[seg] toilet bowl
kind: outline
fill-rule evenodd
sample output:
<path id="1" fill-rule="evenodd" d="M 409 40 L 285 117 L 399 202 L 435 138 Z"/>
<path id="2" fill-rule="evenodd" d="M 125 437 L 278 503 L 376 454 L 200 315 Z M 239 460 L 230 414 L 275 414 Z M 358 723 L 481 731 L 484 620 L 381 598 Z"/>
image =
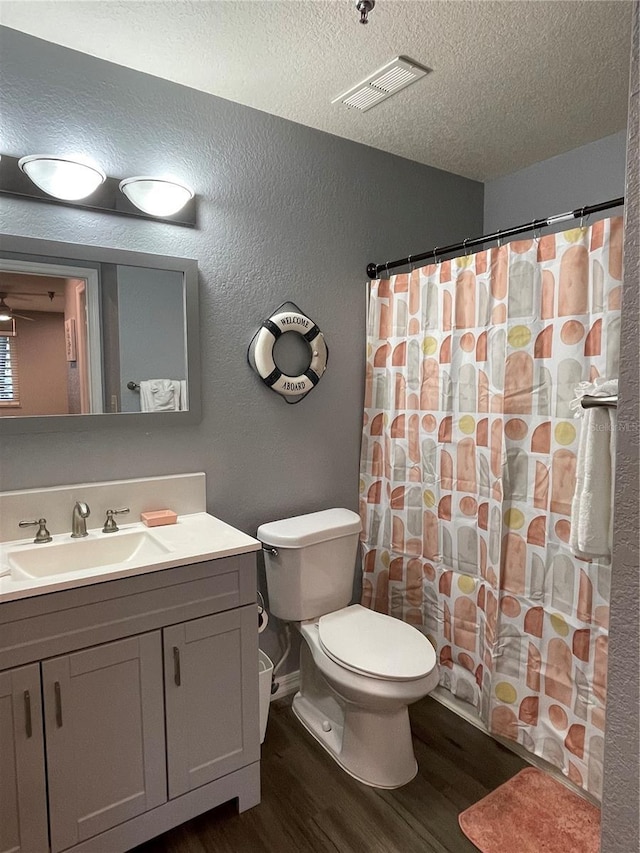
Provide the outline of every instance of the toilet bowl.
<path id="1" fill-rule="evenodd" d="M 428 694 L 438 684 L 438 672 L 434 648 L 417 628 L 356 604 L 349 607 L 360 524 L 359 516 L 347 509 L 333 509 L 261 525 L 257 535 L 263 543 L 270 610 L 279 618 L 294 623 L 301 633 L 300 688 L 291 705 L 297 718 L 346 772 L 365 784 L 382 788 L 396 788 L 409 782 L 417 773 L 407 706 Z"/>
<path id="2" fill-rule="evenodd" d="M 359 645 L 340 647 L 341 660 L 323 641 L 323 622 L 327 617 L 300 623 L 299 628 L 304 642 L 301 648 L 301 684 L 292 706 L 295 714 L 311 734 L 325 747 L 344 770 L 363 783 L 379 788 L 395 788 L 404 785 L 416 775 L 417 765 L 413 750 L 408 712 L 408 705 L 426 696 L 439 682 L 435 653 L 430 643 L 413 627 L 355 604 L 328 616 L 340 618 L 344 629 L 352 628 L 360 636 Z M 368 657 L 362 647 L 374 631 L 380 644 Z M 413 675 L 397 675 L 408 658 L 412 660 Z M 393 642 L 388 659 L 379 653 L 385 640 Z M 374 672 L 363 671 L 363 662 Z"/>

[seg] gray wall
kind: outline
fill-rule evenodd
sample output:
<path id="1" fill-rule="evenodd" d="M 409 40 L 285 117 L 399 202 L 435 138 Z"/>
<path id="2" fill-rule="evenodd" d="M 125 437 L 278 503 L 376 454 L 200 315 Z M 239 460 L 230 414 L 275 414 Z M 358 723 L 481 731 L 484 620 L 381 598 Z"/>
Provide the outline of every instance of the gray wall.
<path id="1" fill-rule="evenodd" d="M 6 29 L 1 32 L 0 93 L 3 117 L 0 150 L 9 155 L 85 152 L 114 176 L 176 172 L 199 196 L 199 224 L 197 230 L 17 199 L 2 198 L 0 228 L 14 234 L 195 258 L 199 265 L 204 417 L 197 427 L 99 430 L 78 433 L 6 437 L 0 452 L 1 488 L 6 489 L 204 470 L 207 474 L 208 510 L 252 535 L 261 522 L 336 505 L 357 509 L 359 452 L 363 406 L 366 266 L 458 240 L 482 230 L 483 185 L 103 61 Z M 330 366 L 318 387 L 298 405 L 290 405 L 262 384 L 246 363 L 247 345 L 259 324 L 287 299 L 295 301 L 324 331 L 330 348 Z M 275 653 L 275 638 L 261 635 L 266 653 Z"/>
<path id="2" fill-rule="evenodd" d="M 619 425 L 616 466 L 615 524 L 608 679 L 608 696 L 605 747 L 602 853 L 629 853 L 640 849 L 640 581 L 640 524 L 639 501 L 640 464 L 640 188 L 640 3 L 636 3 L 634 17 L 626 204 L 624 291 L 622 311 Z"/>
<path id="3" fill-rule="evenodd" d="M 186 379 L 186 353 L 184 333 L 185 318 L 183 282 L 183 274 L 165 270 L 153 270 L 137 267 L 117 265 L 118 291 L 119 345 L 121 412 L 140 412 L 140 393 L 127 389 L 128 380 L 139 382 L 146 379 Z"/>
<path id="4" fill-rule="evenodd" d="M 506 228 L 611 199 L 624 195 L 625 169 L 626 131 L 622 131 L 560 155 L 532 165 L 515 173 L 485 182 L 484 221 L 485 234 Z M 600 214 L 606 217 L 612 213 Z"/>

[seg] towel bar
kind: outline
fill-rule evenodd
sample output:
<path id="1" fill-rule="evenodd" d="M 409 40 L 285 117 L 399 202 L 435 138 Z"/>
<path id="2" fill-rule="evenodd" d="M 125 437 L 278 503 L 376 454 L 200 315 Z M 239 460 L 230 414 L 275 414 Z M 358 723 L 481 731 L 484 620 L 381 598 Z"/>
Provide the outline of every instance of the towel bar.
<path id="1" fill-rule="evenodd" d="M 613 408 L 617 408 L 618 400 L 618 396 L 604 396 L 584 395 L 581 399 L 581 405 L 583 409 L 599 407 Z"/>

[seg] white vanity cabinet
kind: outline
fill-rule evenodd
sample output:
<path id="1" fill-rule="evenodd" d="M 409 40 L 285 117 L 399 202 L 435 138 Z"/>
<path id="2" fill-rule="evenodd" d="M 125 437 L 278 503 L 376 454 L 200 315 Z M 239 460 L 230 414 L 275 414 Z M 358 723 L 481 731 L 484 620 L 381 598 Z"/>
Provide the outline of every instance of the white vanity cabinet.
<path id="1" fill-rule="evenodd" d="M 36 663 L 26 666 L 0 672 L 0 853 L 30 853 L 48 849 L 48 836 L 43 725 L 41 710 L 40 669 Z"/>
<path id="2" fill-rule="evenodd" d="M 119 853 L 227 800 L 237 798 L 240 811 L 259 803 L 259 737 L 257 623 L 255 600 L 255 556 L 252 552 L 0 604 L 0 853 Z"/>

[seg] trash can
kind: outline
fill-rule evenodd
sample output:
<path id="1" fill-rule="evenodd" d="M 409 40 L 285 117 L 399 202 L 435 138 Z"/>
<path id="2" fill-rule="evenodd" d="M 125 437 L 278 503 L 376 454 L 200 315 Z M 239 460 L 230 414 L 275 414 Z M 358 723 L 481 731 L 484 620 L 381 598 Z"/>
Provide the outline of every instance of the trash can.
<path id="1" fill-rule="evenodd" d="M 264 742 L 268 718 L 271 695 L 271 687 L 273 668 L 273 664 L 269 657 L 259 648 L 259 706 L 260 728 L 260 743 Z"/>

